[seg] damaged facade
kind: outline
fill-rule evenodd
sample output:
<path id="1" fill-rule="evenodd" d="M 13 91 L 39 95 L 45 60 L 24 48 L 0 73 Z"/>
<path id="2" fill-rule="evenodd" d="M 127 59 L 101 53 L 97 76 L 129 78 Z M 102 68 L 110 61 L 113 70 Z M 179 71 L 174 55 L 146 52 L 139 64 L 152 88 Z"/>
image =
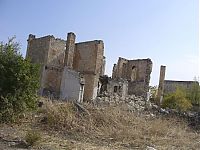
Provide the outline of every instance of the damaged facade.
<path id="1" fill-rule="evenodd" d="M 41 64 L 40 85 L 40 94 L 44 96 L 52 96 L 57 98 L 82 101 L 83 99 L 87 101 L 92 99 L 96 97 L 99 87 L 99 77 L 104 74 L 105 64 L 104 49 L 104 45 L 103 41 L 99 40 L 89 41 L 85 42 L 75 43 L 75 39 L 76 37 L 74 33 L 70 32 L 67 36 L 67 40 L 58 39 L 53 36 L 48 36 L 37 38 L 33 35 L 30 34 L 28 40 L 27 53 L 26 57 L 30 58 L 33 63 Z"/>
<path id="2" fill-rule="evenodd" d="M 127 96 L 128 88 L 128 84 L 127 80 L 121 79 L 112 79 L 112 78 L 105 75 L 100 77 L 100 81 L 101 87 L 100 86 L 99 96 L 104 95 L 102 96 L 107 95 L 115 95 L 113 94 L 117 95 L 123 99 Z"/>
<path id="3" fill-rule="evenodd" d="M 149 91 L 150 75 L 152 71 L 152 63 L 151 59 L 142 59 L 130 60 L 123 58 L 119 57 L 118 62 L 117 64 L 114 64 L 113 68 L 112 77 L 114 80 L 119 79 L 123 79 L 128 81 L 128 95 L 133 95 L 147 97 L 147 92 Z"/>

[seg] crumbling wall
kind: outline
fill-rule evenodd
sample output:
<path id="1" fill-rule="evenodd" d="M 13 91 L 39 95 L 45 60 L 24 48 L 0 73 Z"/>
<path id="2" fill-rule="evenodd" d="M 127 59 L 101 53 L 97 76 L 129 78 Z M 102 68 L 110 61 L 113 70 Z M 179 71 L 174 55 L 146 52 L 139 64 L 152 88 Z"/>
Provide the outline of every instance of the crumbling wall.
<path id="1" fill-rule="evenodd" d="M 63 67 L 64 65 L 64 59 L 65 53 L 66 41 L 64 40 L 59 39 L 55 39 L 53 36 L 50 41 L 50 45 L 48 55 L 48 59 L 47 64 L 51 64 L 51 65 Z"/>
<path id="2" fill-rule="evenodd" d="M 63 65 L 64 61 L 64 54 L 66 47 L 66 41 L 61 39 L 57 39 L 53 36 L 47 36 L 39 38 L 36 38 L 35 35 L 31 35 L 30 33 L 28 40 L 27 53 L 26 55 L 27 59 L 29 57 L 33 63 L 36 63 L 44 65 L 45 64 L 49 64 L 57 66 L 65 66 Z"/>
<path id="3" fill-rule="evenodd" d="M 108 96 L 114 95 L 118 95 L 119 97 L 123 99 L 127 96 L 128 88 L 128 82 L 127 80 L 119 79 L 113 79 L 105 75 L 104 76 L 100 76 L 100 87 L 98 95 L 100 96 L 105 95 L 110 95 Z"/>
<path id="4" fill-rule="evenodd" d="M 31 62 L 39 64 L 43 64 L 47 63 L 48 57 L 47 58 L 48 54 L 50 45 L 50 41 L 52 37 L 53 36 L 47 36 L 39 38 L 35 38 L 35 35 L 30 34 L 28 40 L 27 39 L 28 43 L 26 57 L 26 58 L 30 58 L 31 60 Z"/>
<path id="5" fill-rule="evenodd" d="M 124 58 L 119 57 L 117 65 L 115 67 L 117 68 L 113 69 L 116 71 L 113 73 L 116 73 L 112 76 L 115 76 L 117 78 L 122 78 L 127 79 L 127 73 L 126 75 L 127 70 L 127 66 L 128 60 Z"/>
<path id="6" fill-rule="evenodd" d="M 106 62 L 106 58 L 107 57 L 103 56 L 103 60 L 100 70 L 100 76 L 103 76 L 105 73 L 105 68 Z"/>

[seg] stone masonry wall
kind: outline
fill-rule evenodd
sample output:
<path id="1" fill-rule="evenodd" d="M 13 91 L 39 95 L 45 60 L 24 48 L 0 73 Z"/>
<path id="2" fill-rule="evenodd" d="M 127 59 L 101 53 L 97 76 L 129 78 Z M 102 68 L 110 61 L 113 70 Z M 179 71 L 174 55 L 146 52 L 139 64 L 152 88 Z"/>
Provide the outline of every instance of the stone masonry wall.
<path id="1" fill-rule="evenodd" d="M 76 49 L 74 63 L 74 67 L 73 69 L 82 73 L 94 73 L 95 75 L 96 67 L 97 51 L 97 46 L 95 41 L 90 41 L 88 42 L 76 43 Z"/>
<path id="2" fill-rule="evenodd" d="M 43 76 L 43 82 L 42 84 L 43 88 L 42 95 L 45 96 L 52 96 L 58 98 L 59 98 L 59 94 L 60 90 L 61 82 L 63 69 L 58 67 L 56 67 L 49 65 L 50 66 L 45 66 Z"/>
<path id="3" fill-rule="evenodd" d="M 47 36 L 39 38 L 35 38 L 35 36 L 30 34 L 29 37 L 28 42 L 26 58 L 30 58 L 33 63 L 43 64 L 47 63 L 47 59 L 50 43 L 51 36 Z"/>
<path id="4" fill-rule="evenodd" d="M 66 41 L 64 40 L 59 39 L 51 38 L 49 51 L 48 54 L 48 62 L 46 63 L 56 66 L 64 66 L 64 58 L 65 54 L 63 53 L 65 53 Z"/>

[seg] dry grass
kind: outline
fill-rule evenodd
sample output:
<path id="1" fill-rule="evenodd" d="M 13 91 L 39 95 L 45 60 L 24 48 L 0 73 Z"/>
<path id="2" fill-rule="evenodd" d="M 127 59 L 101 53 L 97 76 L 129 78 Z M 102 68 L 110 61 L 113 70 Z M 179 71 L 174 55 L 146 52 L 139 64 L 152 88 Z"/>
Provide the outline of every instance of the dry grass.
<path id="1" fill-rule="evenodd" d="M 82 141 L 85 138 L 94 143 L 98 143 L 103 145 L 107 144 L 119 147 L 133 148 L 138 148 L 142 149 L 148 146 L 152 146 L 159 149 L 198 149 L 200 145 L 200 139 L 199 135 L 189 129 L 185 123 L 176 119 L 170 118 L 151 118 L 149 119 L 143 116 L 138 117 L 132 113 L 123 110 L 121 106 L 113 107 L 106 107 L 102 109 L 97 109 L 90 105 L 85 106 L 89 113 L 80 113 L 75 106 L 71 103 L 51 103 L 45 101 L 45 105 L 40 112 L 41 115 L 46 118 L 44 128 L 48 128 L 65 133 L 66 132 L 82 137 Z"/>

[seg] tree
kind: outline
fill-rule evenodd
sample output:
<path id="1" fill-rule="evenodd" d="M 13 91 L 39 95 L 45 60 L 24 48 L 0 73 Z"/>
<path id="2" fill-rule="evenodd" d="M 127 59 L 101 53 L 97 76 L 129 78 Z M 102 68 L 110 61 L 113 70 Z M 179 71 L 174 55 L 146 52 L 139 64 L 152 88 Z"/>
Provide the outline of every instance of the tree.
<path id="1" fill-rule="evenodd" d="M 190 99 L 192 104 L 194 105 L 198 105 L 199 107 L 200 103 L 200 88 L 198 80 L 195 78 L 194 81 L 195 81 L 192 86 L 187 92 L 187 98 Z"/>
<path id="2" fill-rule="evenodd" d="M 12 38 L 7 41 L 9 42 L 5 43 L 1 42 L 0 45 L 0 120 L 3 122 L 12 121 L 17 118 L 20 114 L 28 110 L 34 109 L 36 105 L 37 92 L 36 94 L 36 92 L 39 86 L 39 66 L 30 63 L 29 59 L 24 59 L 20 53 L 19 52 L 20 47 L 18 42 L 14 42 L 14 38 Z"/>

